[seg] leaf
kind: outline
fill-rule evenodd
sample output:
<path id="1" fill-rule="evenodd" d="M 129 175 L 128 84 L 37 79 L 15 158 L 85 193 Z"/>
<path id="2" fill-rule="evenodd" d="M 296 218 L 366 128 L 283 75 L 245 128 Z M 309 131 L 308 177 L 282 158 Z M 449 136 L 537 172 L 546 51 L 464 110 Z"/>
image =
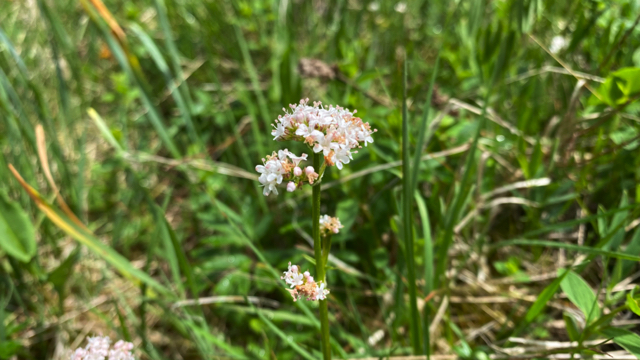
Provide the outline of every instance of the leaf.
<path id="1" fill-rule="evenodd" d="M 565 271 L 543 290 L 527 312 L 525 316 L 525 322 L 529 323 L 538 316 L 543 309 L 547 302 L 551 299 L 558 289 L 561 283 L 569 272 Z"/>
<path id="2" fill-rule="evenodd" d="M 563 313 L 563 318 L 565 323 L 565 327 L 570 340 L 573 341 L 578 341 L 580 337 L 580 332 L 576 326 L 576 322 L 571 315 L 566 312 Z"/>
<path id="3" fill-rule="evenodd" d="M 640 304 L 637 300 L 633 298 L 632 294 L 627 294 L 627 299 L 626 303 L 629 307 L 629 309 L 637 315 L 640 316 Z"/>
<path id="4" fill-rule="evenodd" d="M 10 200 L 7 195 L 0 191 L 0 240 L 0 247 L 10 255 L 22 262 L 29 262 L 34 255 L 36 251 L 35 230 L 27 214 L 17 203 Z"/>
<path id="5" fill-rule="evenodd" d="M 628 97 L 640 92 L 640 68 L 624 68 L 617 71 L 612 74 L 616 81 L 616 85 L 624 95 Z"/>
<path id="6" fill-rule="evenodd" d="M 601 332 L 608 337 L 613 339 L 614 342 L 622 347 L 631 353 L 639 359 L 640 359 L 640 336 L 630 331 L 624 329 L 618 328 L 609 327 L 601 330 Z"/>
<path id="7" fill-rule="evenodd" d="M 560 284 L 563 291 L 568 297 L 570 301 L 582 311 L 588 323 L 592 320 L 600 317 L 600 308 L 599 308 L 596 300 L 596 296 L 592 289 L 585 280 L 573 271 L 569 271 Z"/>
<path id="8" fill-rule="evenodd" d="M 623 68 L 609 75 L 604 82 L 596 91 L 602 100 L 604 102 L 612 108 L 625 103 L 640 92 L 640 68 Z M 594 97 L 589 101 L 593 103 L 598 103 Z"/>

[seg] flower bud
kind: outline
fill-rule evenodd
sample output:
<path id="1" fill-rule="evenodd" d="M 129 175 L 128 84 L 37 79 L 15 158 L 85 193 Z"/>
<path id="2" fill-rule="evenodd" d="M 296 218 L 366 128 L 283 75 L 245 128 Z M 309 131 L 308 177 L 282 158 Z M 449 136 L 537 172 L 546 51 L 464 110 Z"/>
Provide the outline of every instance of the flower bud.
<path id="1" fill-rule="evenodd" d="M 296 184 L 294 182 L 290 181 L 287 185 L 287 191 L 290 192 L 291 192 L 295 191 L 296 187 Z"/>
<path id="2" fill-rule="evenodd" d="M 295 273 L 299 270 L 298 269 L 297 265 L 292 265 L 291 267 L 291 271 Z"/>
<path id="3" fill-rule="evenodd" d="M 295 176 L 301 176 L 302 174 L 302 169 L 299 167 L 297 166 L 295 167 L 293 172 Z"/>
<path id="4" fill-rule="evenodd" d="M 311 174 L 315 173 L 314 168 L 311 166 L 309 166 L 305 168 L 305 172 L 307 175 L 311 175 Z"/>

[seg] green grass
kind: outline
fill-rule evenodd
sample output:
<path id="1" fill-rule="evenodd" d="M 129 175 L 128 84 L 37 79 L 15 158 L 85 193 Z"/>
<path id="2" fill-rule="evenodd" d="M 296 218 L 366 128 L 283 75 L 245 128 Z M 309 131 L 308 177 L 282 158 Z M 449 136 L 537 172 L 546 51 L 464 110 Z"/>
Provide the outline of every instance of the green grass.
<path id="1" fill-rule="evenodd" d="M 290 260 L 312 270 L 310 189 L 265 198 L 252 175 L 261 158 L 277 148 L 305 151 L 293 143 L 274 144 L 269 126 L 288 104 L 307 98 L 358 110 L 358 115 L 377 129 L 374 143 L 360 150 L 343 170 L 327 169 L 323 182 L 321 214 L 337 215 L 345 227 L 333 238 L 326 276 L 332 294 L 327 301 L 333 358 L 352 358 L 428 354 L 478 358 L 522 352 L 536 358 L 559 352 L 587 356 L 595 349 L 617 355 L 625 351 L 638 356 L 640 347 L 637 280 L 640 243 L 640 53 L 639 2 L 630 0 L 600 1 L 275 1 L 253 0 L 231 2 L 185 0 L 105 1 L 111 15 L 95 6 L 99 0 L 4 1 L 0 20 L 0 359 L 48 359 L 79 345 L 87 335 L 103 334 L 134 341 L 138 359 L 322 358 L 317 303 L 292 301 L 279 277 Z M 69 211 L 57 199 L 38 155 L 37 125 L 44 129 L 48 165 Z M 302 58 L 321 59 L 335 74 L 329 78 L 301 72 L 298 65 Z M 578 342 L 565 348 L 535 349 L 533 340 Z M 10 163 L 35 192 L 28 193 L 8 168 Z M 173 306 L 181 300 L 216 299 L 201 305 Z M 566 40 L 563 48 L 551 46 L 556 35 Z"/>

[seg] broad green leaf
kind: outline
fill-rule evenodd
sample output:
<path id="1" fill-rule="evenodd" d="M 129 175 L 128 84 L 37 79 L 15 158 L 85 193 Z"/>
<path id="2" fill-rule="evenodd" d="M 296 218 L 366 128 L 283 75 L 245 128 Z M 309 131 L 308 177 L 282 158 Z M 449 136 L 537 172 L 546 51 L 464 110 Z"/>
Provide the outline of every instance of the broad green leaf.
<path id="1" fill-rule="evenodd" d="M 7 195 L 0 191 L 0 246 L 6 253 L 23 262 L 29 262 L 34 255 L 36 251 L 35 230 L 26 213 L 17 203 L 10 200 Z"/>
<path id="2" fill-rule="evenodd" d="M 625 96 L 629 97 L 640 92 L 640 68 L 631 67 L 633 68 L 624 68 L 617 71 L 612 74 L 615 80 L 616 85 Z"/>
<path id="3" fill-rule="evenodd" d="M 639 316 L 640 316 L 640 304 L 637 300 L 633 298 L 632 294 L 627 294 L 627 299 L 626 304 L 629 306 L 630 310 Z"/>
<path id="4" fill-rule="evenodd" d="M 587 284 L 585 280 L 573 271 L 570 271 L 560 284 L 563 291 L 572 303 L 578 307 L 583 313 L 588 323 L 592 320 L 600 317 L 600 310 L 596 300 L 596 296 L 591 287 Z"/>
<path id="5" fill-rule="evenodd" d="M 625 103 L 640 92 L 640 68 L 623 68 L 609 75 L 601 86 L 597 90 L 598 95 L 603 102 L 612 107 L 615 107 Z M 593 103 L 598 103 L 595 97 L 590 100 Z"/>
<path id="6" fill-rule="evenodd" d="M 610 338 L 613 338 L 613 341 L 631 353 L 639 359 L 640 359 L 640 336 L 637 334 L 625 329 L 609 327 L 602 330 L 601 331 L 604 335 Z"/>

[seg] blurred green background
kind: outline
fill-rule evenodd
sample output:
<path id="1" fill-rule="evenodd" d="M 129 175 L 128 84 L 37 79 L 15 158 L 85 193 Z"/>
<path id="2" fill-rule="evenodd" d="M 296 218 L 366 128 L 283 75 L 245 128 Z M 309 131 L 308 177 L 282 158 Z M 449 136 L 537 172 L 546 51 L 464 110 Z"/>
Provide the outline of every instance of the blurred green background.
<path id="1" fill-rule="evenodd" d="M 302 153 L 304 146 L 272 142 L 270 125 L 288 104 L 306 98 L 358 110 L 358 115 L 377 129 L 374 143 L 360 150 L 343 170 L 330 169 L 323 179 L 322 213 L 339 216 L 345 228 L 333 240 L 329 304 L 333 353 L 336 358 L 399 356 L 413 354 L 409 338 L 410 321 L 401 215 L 402 68 L 407 58 L 407 102 L 411 153 L 423 152 L 414 205 L 415 262 L 422 333 L 433 359 L 584 356 L 640 355 L 638 295 L 632 291 L 639 275 L 640 129 L 640 1 L 477 0 L 435 1 L 282 0 L 278 1 L 113 0 L 0 0 L 0 359 L 63 359 L 89 335 L 98 334 L 134 341 L 139 359 L 203 359 L 226 358 L 295 359 L 320 357 L 316 303 L 293 303 L 277 277 L 290 261 L 312 269 L 310 189 L 264 198 L 254 168 L 264 156 L 282 147 Z M 9 164 L 43 196 L 34 202 L 8 169 Z M 427 109 L 426 146 L 415 145 Z M 564 342 L 545 347 L 533 340 Z M 437 85 L 428 99 L 431 76 Z M 56 186 L 69 211 L 56 197 Z"/>

